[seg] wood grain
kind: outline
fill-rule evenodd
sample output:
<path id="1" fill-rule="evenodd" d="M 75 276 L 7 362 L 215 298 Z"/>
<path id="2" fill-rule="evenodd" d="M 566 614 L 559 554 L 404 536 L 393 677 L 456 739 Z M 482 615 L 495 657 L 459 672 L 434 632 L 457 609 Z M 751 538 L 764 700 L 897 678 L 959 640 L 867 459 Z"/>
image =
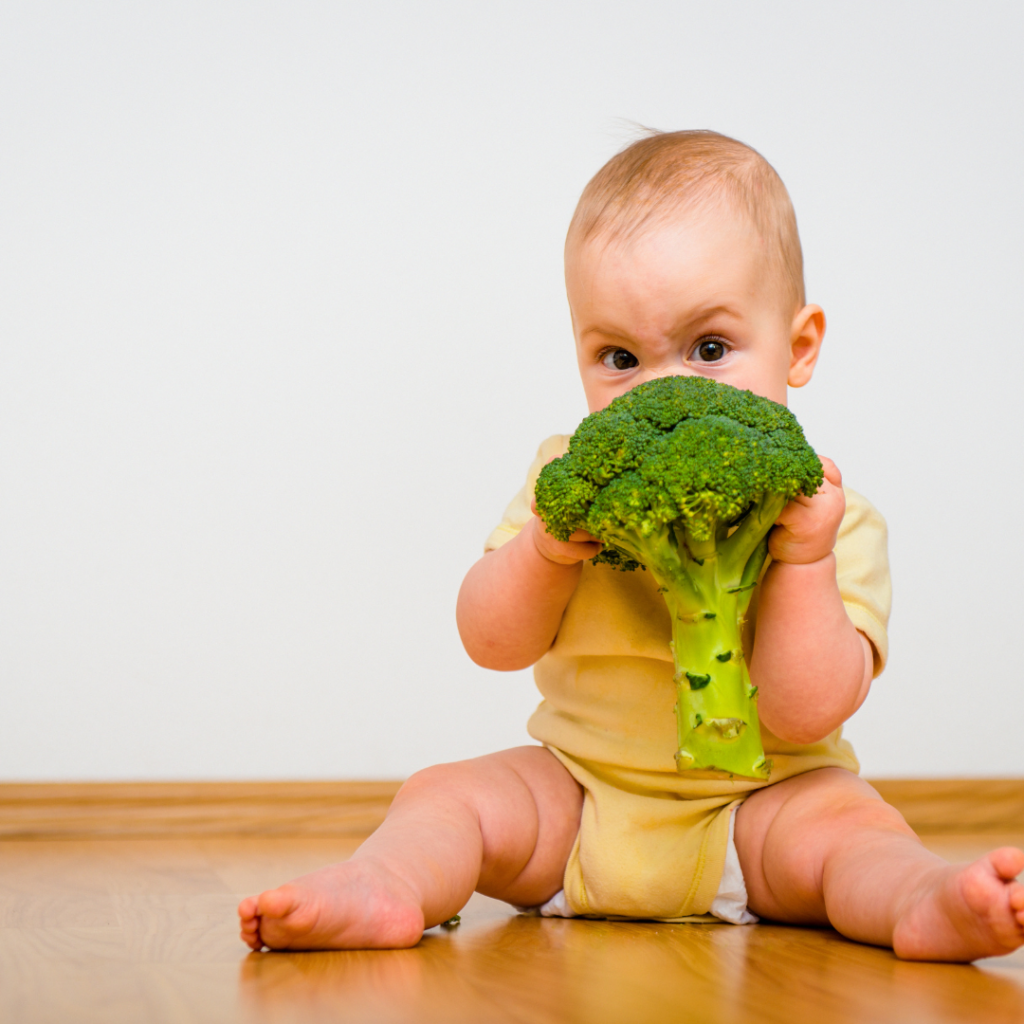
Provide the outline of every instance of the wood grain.
<path id="1" fill-rule="evenodd" d="M 401 782 L 397 781 L 359 782 L 162 783 L 0 784 L 0 839 L 71 839 L 234 835 L 365 836 L 380 824 Z M 871 780 L 884 798 L 899 809 L 918 833 L 993 833 L 1024 830 L 1024 779 L 877 780 Z"/>
<path id="2" fill-rule="evenodd" d="M 0 1021 L 23 1024 L 436 1024 L 624 1024 L 1017 1024 L 1024 1019 L 1024 957 L 1021 953 L 971 966 L 900 962 L 887 950 L 850 943 L 829 929 L 540 919 L 517 916 L 510 906 L 477 895 L 462 912 L 463 924 L 449 932 L 435 927 L 412 949 L 395 951 L 252 954 L 239 942 L 234 908 L 238 898 L 349 855 L 356 844 L 352 838 L 192 837 L 188 839 L 0 842 Z M 926 845 L 959 858 L 975 858 L 992 844 L 984 836 L 928 837 Z M 1000 842 L 1024 843 L 1022 832 Z"/>

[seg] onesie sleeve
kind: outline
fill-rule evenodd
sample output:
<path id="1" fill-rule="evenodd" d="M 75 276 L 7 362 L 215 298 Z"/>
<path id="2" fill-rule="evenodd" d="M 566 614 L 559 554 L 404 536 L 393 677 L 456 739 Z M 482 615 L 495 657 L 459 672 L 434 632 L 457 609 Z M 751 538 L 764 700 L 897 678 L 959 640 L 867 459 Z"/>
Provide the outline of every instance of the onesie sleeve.
<path id="1" fill-rule="evenodd" d="M 887 528 L 883 517 L 864 497 L 848 488 L 844 488 L 847 506 L 835 547 L 838 587 L 848 615 L 853 623 L 871 642 L 874 653 L 874 678 L 884 669 L 888 654 L 887 626 L 891 607 L 891 585 L 887 548 Z"/>
<path id="2" fill-rule="evenodd" d="M 554 435 L 542 443 L 530 467 L 525 484 L 508 506 L 499 525 L 491 532 L 484 547 L 486 553 L 499 547 L 517 535 L 533 514 L 531 508 L 536 482 L 542 468 L 548 462 L 565 454 L 568 449 L 570 435 Z"/>

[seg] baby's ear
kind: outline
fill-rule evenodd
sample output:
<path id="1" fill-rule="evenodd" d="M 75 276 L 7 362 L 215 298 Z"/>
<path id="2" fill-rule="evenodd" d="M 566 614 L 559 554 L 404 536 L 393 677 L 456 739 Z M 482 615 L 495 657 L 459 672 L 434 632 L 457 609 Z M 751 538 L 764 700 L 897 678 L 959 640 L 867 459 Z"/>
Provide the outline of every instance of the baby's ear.
<path id="1" fill-rule="evenodd" d="M 804 305 L 793 318 L 790 335 L 790 365 L 787 383 L 790 387 L 802 387 L 810 381 L 819 355 L 826 328 L 825 314 L 821 307 L 816 305 Z"/>

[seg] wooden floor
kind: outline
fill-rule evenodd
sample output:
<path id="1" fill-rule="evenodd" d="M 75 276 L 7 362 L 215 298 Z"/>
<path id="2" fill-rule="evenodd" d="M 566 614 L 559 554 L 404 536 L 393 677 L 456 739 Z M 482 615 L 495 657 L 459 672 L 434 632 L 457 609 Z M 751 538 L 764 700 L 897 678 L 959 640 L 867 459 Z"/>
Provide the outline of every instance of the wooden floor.
<path id="1" fill-rule="evenodd" d="M 192 1024 L 198 1022 L 433 1024 L 554 1024 L 642 1024 L 647 1021 L 680 1024 L 803 1024 L 936 1024 L 948 1022 L 998 1024 L 1024 1021 L 1024 954 L 970 966 L 902 963 L 886 951 L 849 943 L 830 931 L 764 926 L 680 925 L 542 920 L 517 916 L 507 905 L 475 896 L 457 929 L 430 931 L 416 949 L 390 952 L 250 954 L 236 937 L 236 900 L 350 853 L 355 843 L 347 839 L 210 838 L 206 839 L 0 842 L 0 1020 L 5 1024 L 101 1022 L 105 1024 Z M 1024 844 L 1024 835 L 1010 836 L 931 836 L 927 844 L 954 861 L 1004 843 Z"/>

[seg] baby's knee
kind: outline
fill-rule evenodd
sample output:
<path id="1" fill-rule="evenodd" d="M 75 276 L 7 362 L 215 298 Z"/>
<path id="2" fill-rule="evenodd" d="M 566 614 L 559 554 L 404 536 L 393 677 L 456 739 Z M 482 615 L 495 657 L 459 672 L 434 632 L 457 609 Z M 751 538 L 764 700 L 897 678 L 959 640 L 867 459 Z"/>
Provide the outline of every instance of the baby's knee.
<path id="1" fill-rule="evenodd" d="M 423 798 L 455 793 L 465 788 L 467 781 L 466 762 L 454 762 L 434 765 L 417 771 L 404 782 L 395 797 L 395 804 Z"/>
<path id="2" fill-rule="evenodd" d="M 404 783 L 394 799 L 393 806 L 398 807 L 428 803 L 436 805 L 464 808 L 477 815 L 485 814 L 489 806 L 496 800 L 504 804 L 516 805 L 526 802 L 532 807 L 533 801 L 529 788 L 520 776 L 492 756 L 439 764 L 419 770 Z"/>
<path id="3" fill-rule="evenodd" d="M 780 787 L 793 787 L 785 794 L 784 809 L 806 814 L 818 821 L 833 819 L 881 825 L 902 825 L 908 828 L 899 812 L 884 801 L 875 789 L 861 777 L 845 769 L 834 767 L 825 767 L 780 783 Z"/>
<path id="4" fill-rule="evenodd" d="M 831 799 L 823 801 L 821 819 L 823 826 L 838 832 L 876 830 L 914 835 L 913 831 L 897 809 L 883 800 L 875 790 L 862 780 L 858 779 L 859 787 L 846 789 L 842 792 L 833 794 Z"/>
<path id="5" fill-rule="evenodd" d="M 783 849 L 796 861 L 805 861 L 812 866 L 819 864 L 824 851 L 845 840 L 868 832 L 896 833 L 913 836 L 913 832 L 898 810 L 885 802 L 868 783 L 849 772 L 839 769 L 823 769 L 780 784 L 791 788 L 779 795 L 781 800 L 768 820 L 762 820 L 765 850 L 776 856 Z"/>

